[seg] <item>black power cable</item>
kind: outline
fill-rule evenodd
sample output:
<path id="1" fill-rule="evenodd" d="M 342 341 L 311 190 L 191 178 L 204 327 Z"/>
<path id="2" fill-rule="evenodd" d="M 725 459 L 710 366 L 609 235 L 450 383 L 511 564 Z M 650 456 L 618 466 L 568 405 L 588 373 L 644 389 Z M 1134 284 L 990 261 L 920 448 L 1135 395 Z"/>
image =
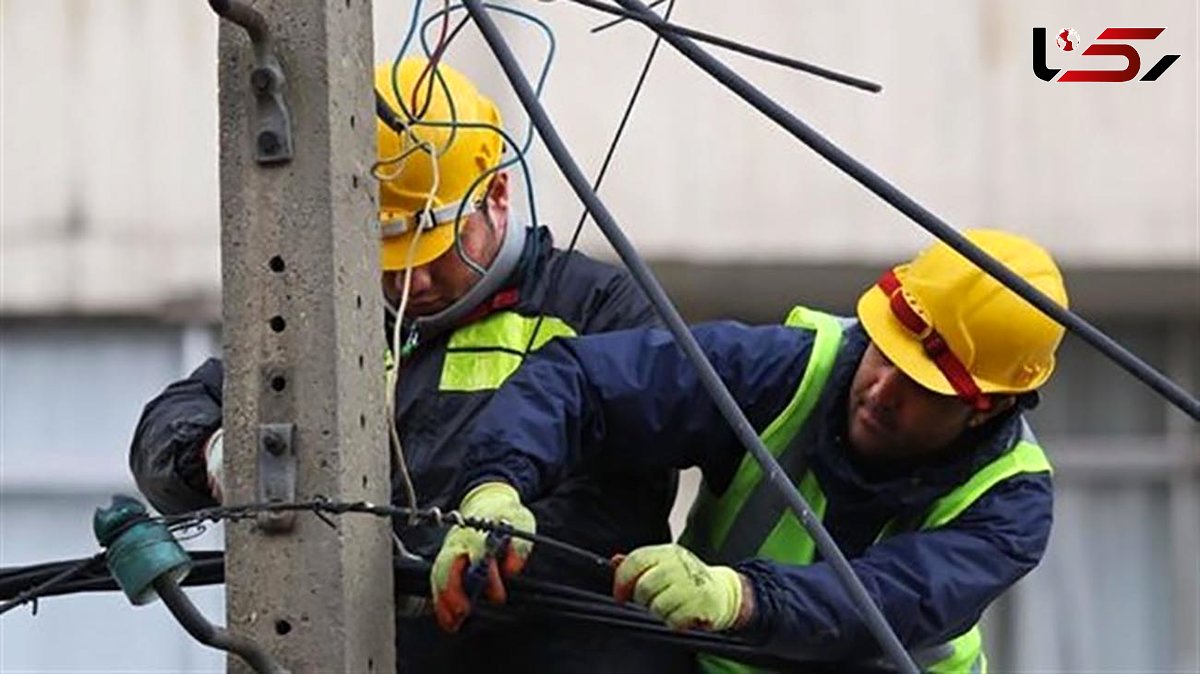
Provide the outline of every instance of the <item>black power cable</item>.
<path id="1" fill-rule="evenodd" d="M 617 603 L 612 597 L 548 581 L 518 575 L 506 581 L 509 599 L 506 605 L 480 604 L 475 613 L 486 621 L 511 621 L 516 619 L 550 621 L 564 620 L 622 633 L 645 641 L 732 658 L 759 666 L 791 669 L 809 662 L 762 652 L 760 644 L 743 638 L 698 630 L 676 631 L 638 605 Z M 97 557 L 68 560 L 26 567 L 0 569 L 0 599 L 18 597 L 13 606 L 37 598 L 89 592 L 115 592 L 121 589 Z M 218 585 L 224 583 L 224 553 L 220 551 L 190 551 L 192 570 L 180 585 L 187 587 Z M 429 565 L 398 560 L 395 567 L 396 590 L 399 594 L 421 597 L 429 597 Z M 31 578 L 53 579 L 56 575 L 73 576 L 70 580 L 31 587 Z"/>
<path id="2" fill-rule="evenodd" d="M 649 15 L 634 11 L 620 9 L 595 0 L 570 0 L 589 8 L 638 22 L 654 28 L 660 35 L 668 33 L 677 36 L 683 36 L 778 65 L 787 67 L 832 81 L 874 93 L 882 91 L 882 85 L 862 78 L 837 72 L 827 68 L 770 52 L 732 40 L 668 22 L 651 13 Z"/>
<path id="3" fill-rule="evenodd" d="M 22 604 L 35 601 L 40 597 L 49 594 L 57 587 L 93 568 L 103 560 L 105 553 L 99 553 L 91 557 L 80 560 L 75 560 L 61 569 L 57 569 L 47 578 L 14 595 L 12 599 L 0 606 L 0 615 L 4 614 Z"/>
<path id="4" fill-rule="evenodd" d="M 900 671 L 916 674 L 918 670 L 838 547 L 744 415 L 660 285 L 600 199 L 596 195 L 555 129 L 503 36 L 479 0 L 463 1 L 493 52 L 543 140 L 550 154 L 576 193 L 588 208 L 597 224 L 653 304 L 677 343 L 697 369 L 700 380 L 740 441 L 762 466 L 767 481 L 783 496 L 791 510 L 813 538 L 819 551 L 835 572 L 883 650 Z"/>
<path id="5" fill-rule="evenodd" d="M 598 193 L 642 89 L 661 43 L 661 36 L 656 36 L 652 44 L 629 99 L 614 134 L 593 184 L 593 191 Z M 570 255 L 576 248 L 589 212 L 586 206 L 580 214 L 562 262 L 556 270 L 554 277 L 548 285 L 548 291 L 541 300 L 537 319 L 524 350 L 524 354 L 531 353 L 545 317 L 545 306 L 551 293 L 556 291 L 570 261 Z M 673 11 L 675 0 L 671 0 L 663 16 L 668 19 Z"/>
<path id="6" fill-rule="evenodd" d="M 1048 316 L 1079 336 L 1196 420 L 1200 421 L 1200 401 L 1099 330 L 1071 311 L 1057 304 L 878 174 L 848 154 L 687 38 L 664 28 L 661 21 L 638 0 L 615 0 L 630 12 L 630 18 L 643 24 L 662 37 L 688 59 L 849 176 L 901 212 Z M 589 7 L 595 4 L 592 0 L 570 0 Z"/>

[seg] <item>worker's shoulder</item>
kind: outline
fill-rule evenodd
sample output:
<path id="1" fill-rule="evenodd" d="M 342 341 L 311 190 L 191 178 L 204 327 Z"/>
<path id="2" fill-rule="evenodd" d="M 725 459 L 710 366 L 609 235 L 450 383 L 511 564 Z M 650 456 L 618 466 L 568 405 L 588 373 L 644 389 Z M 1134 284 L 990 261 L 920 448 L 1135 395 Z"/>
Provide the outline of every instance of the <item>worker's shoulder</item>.
<path id="1" fill-rule="evenodd" d="M 550 252 L 542 276 L 544 282 L 563 283 L 579 285 L 606 285 L 614 282 L 631 281 L 629 274 L 623 267 L 596 259 L 576 250 L 564 250 L 554 247 Z"/>
<path id="2" fill-rule="evenodd" d="M 653 325 L 652 310 L 644 295 L 625 271 L 613 265 L 598 261 L 578 252 L 555 249 L 549 252 L 545 262 L 538 271 L 534 283 L 526 286 L 519 311 L 551 315 L 565 320 L 581 333 Z"/>

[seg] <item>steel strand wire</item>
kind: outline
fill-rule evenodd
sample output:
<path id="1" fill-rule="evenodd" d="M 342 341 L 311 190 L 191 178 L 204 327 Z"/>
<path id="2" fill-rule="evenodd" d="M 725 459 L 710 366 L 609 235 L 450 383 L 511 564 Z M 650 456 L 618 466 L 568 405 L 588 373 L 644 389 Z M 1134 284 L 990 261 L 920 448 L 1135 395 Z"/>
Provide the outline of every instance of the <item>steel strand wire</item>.
<path id="1" fill-rule="evenodd" d="M 763 468 L 767 480 L 785 499 L 790 509 L 813 538 L 822 555 L 835 571 L 854 604 L 862 614 L 869 630 L 899 670 L 916 674 L 917 668 L 843 555 L 810 507 L 766 448 L 719 377 L 658 282 L 603 204 L 593 191 L 534 94 L 505 39 L 479 0 L 464 1 L 519 98 L 538 130 L 549 153 L 631 273 L 647 295 L 679 346 L 698 369 L 699 378 L 741 442 Z M 683 39 L 672 35 L 673 40 Z"/>
<path id="2" fill-rule="evenodd" d="M 615 0 L 635 16 L 631 17 L 657 33 L 683 55 L 722 84 L 863 186 L 982 269 L 1042 312 L 1080 337 L 1194 419 L 1200 421 L 1200 401 L 1101 331 L 1068 309 L 1060 306 L 960 234 L 947 223 L 926 209 L 874 171 L 848 154 L 687 38 L 663 28 L 658 18 L 638 0 Z M 591 0 L 571 0 L 576 3 L 591 5 Z"/>

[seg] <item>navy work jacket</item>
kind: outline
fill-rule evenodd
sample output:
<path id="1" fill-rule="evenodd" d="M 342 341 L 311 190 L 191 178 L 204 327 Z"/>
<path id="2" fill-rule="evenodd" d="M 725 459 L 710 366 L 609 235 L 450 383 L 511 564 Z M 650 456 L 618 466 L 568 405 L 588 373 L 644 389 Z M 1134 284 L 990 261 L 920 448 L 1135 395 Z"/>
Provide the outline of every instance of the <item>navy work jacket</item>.
<path id="1" fill-rule="evenodd" d="M 997 484 L 950 524 L 935 530 L 899 534 L 875 545 L 880 530 L 891 518 L 917 515 L 1015 443 L 1021 431 L 1022 416 L 1013 410 L 969 432 L 939 459 L 912 466 L 865 466 L 854 460 L 845 442 L 847 391 L 869 341 L 860 324 L 849 327 L 827 384 L 835 392 L 808 417 L 819 426 L 808 460 L 828 500 L 824 523 L 903 642 L 908 648 L 936 645 L 967 630 L 994 599 L 1038 563 L 1047 544 L 1052 518 L 1052 486 L 1048 474 L 1021 474 Z M 659 470 L 665 467 L 700 467 L 708 486 L 719 495 L 727 487 L 745 452 L 701 384 L 695 369 L 665 330 L 631 330 L 555 343 L 542 350 L 497 392 L 472 429 L 462 489 L 497 478 L 515 485 L 525 499 L 535 499 L 576 467 Z M 757 611 L 743 635 L 763 640 L 766 649 L 794 658 L 859 661 L 880 651 L 828 562 L 797 566 L 752 558 L 735 565 L 754 585 Z M 748 327 L 732 322 L 693 327 L 694 335 L 756 430 L 760 432 L 784 409 L 801 381 L 812 345 L 813 332 L 780 326 Z"/>
<path id="2" fill-rule="evenodd" d="M 444 635 L 430 619 L 407 619 L 397 622 L 398 660 L 404 672 L 476 672 L 486 667 L 501 671 L 519 671 L 538 661 L 537 671 L 566 673 L 599 671 L 614 665 L 629 674 L 687 671 L 688 653 L 570 624 L 528 625 L 471 620 L 458 635 Z M 455 490 L 464 459 L 464 430 L 496 389 L 448 390 L 444 386 L 452 329 L 423 338 L 416 350 L 401 361 L 396 390 L 395 422 L 421 507 L 454 509 L 459 503 Z M 202 445 L 222 423 L 223 366 L 211 358 L 185 379 L 172 384 L 146 405 L 135 432 L 128 457 L 139 488 L 162 513 L 173 513 L 217 505 L 208 492 Z M 579 335 L 657 324 L 649 302 L 624 271 L 578 254 L 553 250 L 548 229 L 530 230 L 521 263 L 512 280 L 488 304 L 493 313 L 506 310 L 527 318 L 542 315 L 561 321 Z M 617 470 L 568 476 L 529 504 L 544 533 L 607 556 L 671 538 L 667 520 L 675 495 L 675 472 L 666 468 L 654 471 Z M 526 570 L 531 576 L 607 592 L 609 578 L 546 550 L 532 556 Z M 409 548 L 429 558 L 437 552 L 445 529 L 396 527 Z M 399 476 L 393 475 L 393 499 L 404 505 L 404 489 Z M 485 310 L 465 319 L 468 325 L 489 315 Z"/>

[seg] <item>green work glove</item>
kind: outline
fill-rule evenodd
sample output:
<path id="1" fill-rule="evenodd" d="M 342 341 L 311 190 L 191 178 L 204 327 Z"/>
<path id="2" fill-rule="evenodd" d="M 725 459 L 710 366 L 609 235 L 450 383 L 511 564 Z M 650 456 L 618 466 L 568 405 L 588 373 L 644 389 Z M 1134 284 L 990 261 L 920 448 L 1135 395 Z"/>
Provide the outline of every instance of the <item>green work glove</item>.
<path id="1" fill-rule="evenodd" d="M 676 543 L 638 548 L 619 561 L 614 580 L 614 596 L 619 601 L 626 601 L 631 597 L 676 629 L 702 628 L 717 631 L 729 629 L 738 622 L 743 602 L 743 583 L 741 575 L 732 568 L 724 566 L 708 566 L 687 549 Z"/>
<path id="2" fill-rule="evenodd" d="M 485 555 L 487 533 L 468 527 L 453 526 L 449 531 L 433 564 L 431 572 L 431 587 L 438 624 L 448 632 L 456 632 L 471 611 L 471 602 L 465 587 L 464 576 L 469 566 Z M 505 482 L 492 482 L 479 485 L 466 494 L 458 511 L 465 517 L 508 523 L 515 529 L 532 533 L 536 532 L 536 521 L 533 514 L 521 503 L 518 492 Z M 503 603 L 507 596 L 500 576 L 508 577 L 518 573 L 523 568 L 532 548 L 532 541 L 511 536 L 506 548 L 489 562 L 487 582 L 483 594 L 492 602 Z"/>

